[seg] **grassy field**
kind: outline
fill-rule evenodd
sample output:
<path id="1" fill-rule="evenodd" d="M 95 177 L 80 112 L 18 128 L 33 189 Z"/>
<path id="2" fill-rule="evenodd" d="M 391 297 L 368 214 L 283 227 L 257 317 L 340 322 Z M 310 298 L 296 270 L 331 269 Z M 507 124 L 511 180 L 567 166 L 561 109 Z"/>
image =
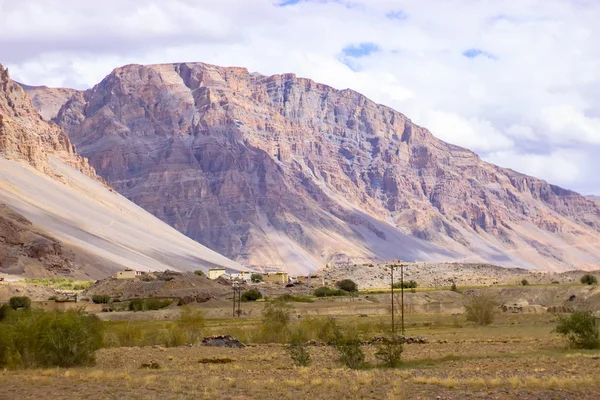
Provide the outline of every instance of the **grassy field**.
<path id="1" fill-rule="evenodd" d="M 335 348 L 323 345 L 308 346 L 313 361 L 311 367 L 294 367 L 283 344 L 266 342 L 260 318 L 217 318 L 204 320 L 203 335 L 232 334 L 250 345 L 241 349 L 203 347 L 198 345 L 170 347 L 148 341 L 154 333 L 174 327 L 172 321 L 125 321 L 105 322 L 107 342 L 110 347 L 98 350 L 96 366 L 83 368 L 16 371 L 0 371 L 0 399 L 35 399 L 44 398 L 77 399 L 247 399 L 321 399 L 421 399 L 506 398 L 533 399 L 596 399 L 600 397 L 600 351 L 569 350 L 565 341 L 554 333 L 555 317 L 550 314 L 500 314 L 490 326 L 479 327 L 467 322 L 463 315 L 421 315 L 408 316 L 405 326 L 407 335 L 428 337 L 429 344 L 405 344 L 402 365 L 394 369 L 380 367 L 374 356 L 375 346 L 364 345 L 368 365 L 357 371 L 340 365 Z M 389 321 L 389 316 L 347 317 L 336 317 L 337 324 L 347 331 L 354 331 L 364 339 L 383 334 Z M 304 318 L 291 321 L 291 329 L 313 329 L 327 322 L 327 317 Z M 123 329 L 142 335 L 137 347 L 121 347 L 115 339 Z M 153 364 L 160 368 L 156 369 L 139 368 L 143 364 Z"/>

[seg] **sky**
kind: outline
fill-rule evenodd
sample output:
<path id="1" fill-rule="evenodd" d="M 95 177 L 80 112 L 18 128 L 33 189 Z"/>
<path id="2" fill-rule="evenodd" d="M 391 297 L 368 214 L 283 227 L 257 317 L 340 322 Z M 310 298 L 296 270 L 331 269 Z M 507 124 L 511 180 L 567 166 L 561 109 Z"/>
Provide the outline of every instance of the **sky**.
<path id="1" fill-rule="evenodd" d="M 291 72 L 340 89 L 351 88 L 397 110 L 444 140 L 473 150 L 487 161 L 547 180 L 552 183 L 583 193 L 600 195 L 600 22 L 600 1 L 592 0 L 159 0 L 0 0 L 0 63 L 8 67 L 14 80 L 29 84 L 86 89 L 101 81 L 113 68 L 132 63 L 142 64 L 197 61 L 226 66 L 241 66 L 266 75 Z"/>

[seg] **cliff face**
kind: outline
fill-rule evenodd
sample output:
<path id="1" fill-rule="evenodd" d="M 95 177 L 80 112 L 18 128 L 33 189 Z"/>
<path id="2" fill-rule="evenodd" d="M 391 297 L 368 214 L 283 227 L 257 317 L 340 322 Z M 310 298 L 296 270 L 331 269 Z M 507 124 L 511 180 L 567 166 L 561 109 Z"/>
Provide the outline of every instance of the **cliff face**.
<path id="1" fill-rule="evenodd" d="M 33 105 L 29 97 L 18 84 L 10 80 L 7 71 L 0 66 L 0 273 L 33 276 L 69 275 L 84 279 L 105 277 L 115 271 L 130 268 L 141 270 L 163 270 L 168 269 L 181 271 L 203 269 L 214 266 L 225 266 L 233 270 L 241 270 L 242 266 L 198 244 L 108 188 L 85 159 L 76 154 L 68 137 L 58 125 L 45 121 Z"/>
<path id="2" fill-rule="evenodd" d="M 77 149 L 116 190 L 198 242 L 249 265 L 303 271 L 331 262 L 386 259 L 483 261 L 506 265 L 547 269 L 590 268 L 600 263 L 600 207 L 596 202 L 543 181 L 483 162 L 473 152 L 441 141 L 403 115 L 350 90 L 339 90 L 288 74 L 267 77 L 239 68 L 225 68 L 198 63 L 142 66 L 130 65 L 117 69 L 91 90 L 75 93 L 60 110 L 55 120 L 66 129 Z"/>
<path id="3" fill-rule="evenodd" d="M 85 159 L 76 154 L 68 137 L 60 127 L 44 120 L 20 85 L 10 79 L 8 71 L 0 64 L 0 155 L 8 159 L 23 159 L 39 170 L 49 173 L 51 170 L 48 165 L 48 156 L 52 155 L 88 176 L 99 180 L 94 170 Z"/>

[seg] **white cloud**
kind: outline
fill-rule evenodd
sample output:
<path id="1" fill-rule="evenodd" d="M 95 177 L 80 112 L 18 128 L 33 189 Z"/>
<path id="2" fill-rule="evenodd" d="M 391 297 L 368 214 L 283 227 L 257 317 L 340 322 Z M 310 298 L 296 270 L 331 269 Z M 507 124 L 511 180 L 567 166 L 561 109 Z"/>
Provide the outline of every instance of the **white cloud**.
<path id="1" fill-rule="evenodd" d="M 362 0 L 342 1 L 306 0 L 280 8 L 275 0 L 105 0 L 101 1 L 57 0 L 0 0 L 0 62 L 9 66 L 14 78 L 30 84 L 88 87 L 100 81 L 113 68 L 124 64 L 193 61 L 242 66 L 266 74 L 291 72 L 340 88 L 350 87 L 382 103 L 397 109 L 445 140 L 479 151 L 483 158 L 582 191 L 600 193 L 600 175 L 586 173 L 600 166 L 592 152 L 600 146 L 600 24 L 600 3 L 591 1 L 533 0 L 480 1 L 474 0 Z M 351 60 L 339 56 L 347 46 L 360 48 L 361 42 L 375 45 L 379 50 Z M 352 64 L 354 71 L 341 61 Z"/>

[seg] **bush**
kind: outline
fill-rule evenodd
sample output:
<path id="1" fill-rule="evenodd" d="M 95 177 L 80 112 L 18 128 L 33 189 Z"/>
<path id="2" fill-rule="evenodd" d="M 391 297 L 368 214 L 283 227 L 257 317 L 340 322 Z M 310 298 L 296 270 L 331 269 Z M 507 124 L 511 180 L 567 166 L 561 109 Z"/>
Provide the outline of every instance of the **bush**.
<path id="1" fill-rule="evenodd" d="M 356 283 L 353 281 L 349 279 L 345 279 L 336 283 L 336 287 L 337 287 L 342 290 L 348 292 L 354 292 L 358 291 L 358 287 Z"/>
<path id="2" fill-rule="evenodd" d="M 254 301 L 255 301 L 262 298 L 263 297 L 260 291 L 256 289 L 251 289 L 249 290 L 244 292 L 241 297 L 241 300 L 245 302 Z"/>
<path id="3" fill-rule="evenodd" d="M 92 364 L 95 360 L 95 352 L 103 345 L 103 324 L 96 316 L 91 316 L 77 310 L 47 312 L 41 311 L 29 311 L 10 314 L 0 325 L 0 365 L 16 368 L 29 368 L 54 366 L 63 367 L 69 367 Z"/>
<path id="4" fill-rule="evenodd" d="M 195 309 L 185 306 L 181 308 L 179 317 L 176 322 L 176 325 L 179 331 L 183 333 L 187 342 L 191 344 L 200 342 L 203 338 L 202 333 L 205 326 L 205 321 L 203 312 L 199 309 Z"/>
<path id="5" fill-rule="evenodd" d="M 528 286 L 529 284 L 528 280 L 524 279 L 521 281 L 522 286 Z"/>
<path id="6" fill-rule="evenodd" d="M 397 282 L 393 284 L 393 288 L 396 289 L 401 289 L 402 287 L 407 288 L 417 288 L 418 286 L 417 282 L 410 280 L 412 281 Z"/>
<path id="7" fill-rule="evenodd" d="M 258 273 L 252 273 L 251 276 L 251 281 L 255 283 L 262 282 L 263 280 L 263 275 Z"/>
<path id="8" fill-rule="evenodd" d="M 465 306 L 467 320 L 474 322 L 478 325 L 489 325 L 493 321 L 496 309 L 499 306 L 493 297 L 486 295 L 475 296 L 469 297 Z"/>
<path id="9" fill-rule="evenodd" d="M 593 275 L 589 274 L 585 274 L 587 275 L 582 276 L 580 280 L 581 283 L 583 284 L 590 285 L 594 285 L 598 283 L 597 278 Z"/>
<path id="10" fill-rule="evenodd" d="M 377 344 L 377 350 L 374 356 L 381 361 L 385 366 L 393 368 L 398 367 L 401 363 L 401 355 L 402 357 L 404 339 L 402 337 L 395 335 L 390 336 L 392 337 L 386 338 L 381 342 Z"/>
<path id="11" fill-rule="evenodd" d="M 1 306 L 0 307 L 0 321 L 1 321 L 7 317 L 9 313 L 13 311 L 12 307 L 6 304 L 5 304 Z"/>
<path id="12" fill-rule="evenodd" d="M 311 303 L 315 301 L 308 296 L 303 295 L 299 295 L 285 294 L 286 295 L 279 296 L 276 301 L 293 302 L 298 302 Z"/>
<path id="13" fill-rule="evenodd" d="M 568 316 L 559 316 L 559 321 L 555 331 L 563 336 L 567 337 L 572 347 L 587 349 L 595 349 L 600 348 L 600 333 L 596 319 L 590 311 L 578 311 Z"/>
<path id="14" fill-rule="evenodd" d="M 29 297 L 23 296 L 14 296 L 16 297 L 11 297 L 9 301 L 9 306 L 14 310 L 16 310 L 20 308 L 29 309 L 31 305 L 31 301 Z"/>
<path id="15" fill-rule="evenodd" d="M 261 337 L 262 341 L 269 343 L 272 342 L 285 342 L 289 337 L 289 331 L 288 327 L 290 320 L 290 308 L 288 304 L 283 302 L 272 302 L 266 304 L 263 310 Z"/>
<path id="16" fill-rule="evenodd" d="M 55 301 L 57 300 L 57 296 L 50 296 L 48 299 L 48 301 Z"/>
<path id="17" fill-rule="evenodd" d="M 286 350 L 290 356 L 295 366 L 309 366 L 311 362 L 311 358 L 306 343 L 306 339 L 301 332 L 296 332 L 293 336 L 290 344 L 286 345 Z"/>
<path id="18" fill-rule="evenodd" d="M 458 290 L 457 285 L 453 282 L 451 286 L 450 290 L 454 292 L 458 292 Z"/>
<path id="19" fill-rule="evenodd" d="M 355 338 L 351 339 L 338 339 L 336 345 L 336 349 L 339 353 L 339 361 L 343 364 L 352 369 L 358 369 L 364 366 L 365 362 L 365 355 L 361 347 L 360 340 Z"/>
<path id="20" fill-rule="evenodd" d="M 93 295 L 92 298 L 93 303 L 98 304 L 108 304 L 110 301 L 110 296 L 108 295 Z"/>
<path id="21" fill-rule="evenodd" d="M 326 287 L 322 287 L 320 288 L 319 288 L 314 291 L 314 295 L 317 297 L 324 297 L 339 296 L 343 296 L 347 294 L 348 293 L 340 289 L 337 290 Z"/>
<path id="22" fill-rule="evenodd" d="M 150 298 L 148 299 L 135 299 L 130 301 L 128 306 L 128 310 L 136 312 L 140 311 L 157 310 L 164 308 L 172 304 L 172 300 L 161 300 L 154 298 Z"/>
<path id="23" fill-rule="evenodd" d="M 195 274 L 199 276 L 205 277 L 207 275 L 201 270 L 195 270 L 194 273 Z"/>

